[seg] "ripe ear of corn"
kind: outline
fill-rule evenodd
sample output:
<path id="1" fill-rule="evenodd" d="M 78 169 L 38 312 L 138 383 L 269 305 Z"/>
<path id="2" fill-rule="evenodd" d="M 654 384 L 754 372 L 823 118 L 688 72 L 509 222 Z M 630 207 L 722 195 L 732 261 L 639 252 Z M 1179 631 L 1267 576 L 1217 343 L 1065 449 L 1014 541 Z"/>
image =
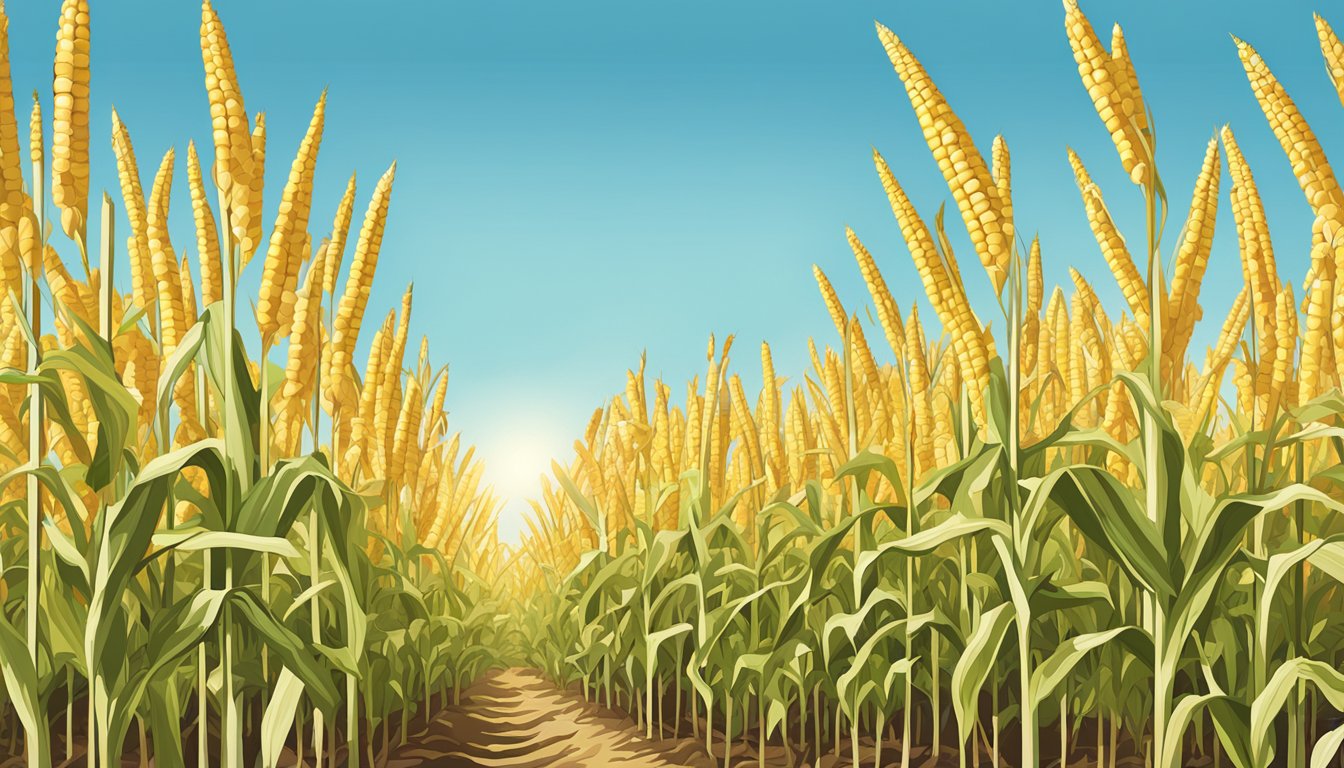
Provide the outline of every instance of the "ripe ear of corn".
<path id="1" fill-rule="evenodd" d="M 1126 300 L 1137 322 L 1141 325 L 1147 325 L 1150 312 L 1150 297 L 1147 284 L 1140 273 L 1102 198 L 1100 190 L 1093 181 L 1075 152 L 1069 148 L 1068 155 L 1084 204 L 1088 220 L 1102 253 Z"/>
<path id="2" fill-rule="evenodd" d="M 204 305 L 208 306 L 223 300 L 223 266 L 221 261 L 219 239 L 215 218 L 205 191 L 200 163 L 194 142 L 188 142 L 188 178 L 201 274 L 201 293 Z"/>
<path id="3" fill-rule="evenodd" d="M 1147 113 L 1132 62 L 1119 24 L 1113 28 L 1111 50 L 1107 52 L 1076 0 L 1065 0 L 1065 29 L 1082 81 L 1118 152 L 1124 170 L 1135 184 L 1144 184 L 1150 180 L 1153 170 L 1148 159 L 1153 141 Z"/>
<path id="4" fill-rule="evenodd" d="M 1209 141 L 1203 163 L 1192 194 L 1190 211 L 1183 230 L 1183 237 L 1177 252 L 1167 305 L 1167 312 L 1172 321 L 1172 326 L 1164 337 L 1164 358 L 1168 367 L 1175 367 L 1185 356 L 1185 349 L 1202 314 L 1198 298 L 1212 248 L 1220 179 L 1221 160 L 1218 150 L 1218 141 L 1216 137 Z"/>
<path id="5" fill-rule="evenodd" d="M 381 247 L 396 165 L 394 162 L 377 184 L 364 219 L 345 286 L 333 322 L 331 362 L 325 377 L 326 397 L 335 408 L 353 406 L 356 395 L 353 388 L 349 386 L 347 373 L 352 361 L 355 343 L 370 292 L 373 274 Z"/>
<path id="6" fill-rule="evenodd" d="M 9 45 L 9 18 L 0 7 L 0 227 L 15 226 L 25 206 L 25 198 L 19 140 L 10 68 Z"/>
<path id="7" fill-rule="evenodd" d="M 154 307 L 156 299 L 153 290 L 155 283 L 149 240 L 146 205 L 138 168 L 129 132 L 114 109 L 112 116 L 113 135 L 112 140 L 126 215 L 132 230 L 125 243 L 130 265 L 133 298 L 136 304 L 148 312 Z"/>
<path id="8" fill-rule="evenodd" d="M 293 319 L 295 295 L 305 242 L 313 188 L 313 178 L 324 123 L 326 96 L 325 91 L 316 106 L 307 131 L 296 154 L 283 193 L 267 251 L 257 309 L 258 326 L 266 339 L 284 338 Z"/>
<path id="9" fill-rule="evenodd" d="M 250 120 L 244 104 L 226 34 L 210 1 L 205 0 L 202 5 L 202 20 L 200 36 L 206 88 L 210 106 L 215 154 L 213 173 L 215 183 L 224 194 L 232 210 L 235 236 L 240 240 L 246 236 L 247 207 L 253 170 L 253 143 L 249 132 Z"/>
<path id="10" fill-rule="evenodd" d="M 51 157 L 52 199 L 61 211 L 61 225 L 66 235 L 77 241 L 82 249 L 87 247 L 86 238 L 88 213 L 89 167 L 90 27 L 88 0 L 64 0 L 57 35 L 53 79 L 53 127 Z"/>
<path id="11" fill-rule="evenodd" d="M 965 128 L 920 63 L 890 29 L 877 24 L 878 37 L 903 83 L 930 148 L 955 198 L 976 250 L 996 292 L 1001 293 L 1007 278 L 1014 237 L 1011 202 L 1001 198 L 999 189 Z M 1007 187 L 1007 176 L 1005 172 L 1005 191 Z"/>
<path id="12" fill-rule="evenodd" d="M 189 324 L 184 311 L 177 257 L 170 242 L 167 224 L 175 159 L 175 152 L 170 149 L 164 156 L 152 186 L 145 226 L 145 235 L 151 267 L 155 282 L 155 298 L 158 304 L 161 341 L 165 353 L 171 353 L 185 334 Z"/>

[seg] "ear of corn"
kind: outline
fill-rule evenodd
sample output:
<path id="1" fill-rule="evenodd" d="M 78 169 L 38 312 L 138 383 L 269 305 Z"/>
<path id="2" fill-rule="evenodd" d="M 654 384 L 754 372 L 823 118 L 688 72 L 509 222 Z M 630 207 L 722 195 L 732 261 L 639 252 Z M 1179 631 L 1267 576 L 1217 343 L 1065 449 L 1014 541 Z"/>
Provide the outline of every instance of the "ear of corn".
<path id="1" fill-rule="evenodd" d="M 295 296 L 307 230 L 315 167 L 324 122 L 326 97 L 325 91 L 316 106 L 307 132 L 303 138 L 290 170 L 268 246 L 257 308 L 258 327 L 267 340 L 283 337 L 293 319 Z"/>
<path id="2" fill-rule="evenodd" d="M 996 291 L 1002 292 L 1007 277 L 1013 242 L 1012 203 L 1001 198 L 999 189 L 964 126 L 921 65 L 892 31 L 879 24 L 877 28 L 879 38 L 893 65 L 903 81 L 930 148 L 957 202 L 977 253 Z M 1004 172 L 1004 192 L 1008 189 L 1008 174 Z M 1006 161 L 1006 148 L 1001 153 Z"/>
<path id="3" fill-rule="evenodd" d="M 1183 237 L 1178 248 L 1167 306 L 1168 315 L 1172 320 L 1170 331 L 1164 338 L 1164 357 L 1169 368 L 1184 358 L 1185 349 L 1202 314 L 1198 299 L 1200 290 L 1211 253 L 1218 201 L 1221 160 L 1218 150 L 1218 142 L 1215 137 L 1209 142 L 1192 197 L 1189 215 L 1183 228 Z"/>
<path id="4" fill-rule="evenodd" d="M 1141 184 L 1150 178 L 1152 170 L 1145 158 L 1151 153 L 1152 135 L 1134 67 L 1118 23 L 1113 29 L 1111 49 L 1108 53 L 1076 0 L 1065 0 L 1065 30 L 1077 64 L 1080 77 L 1119 154 L 1123 168 L 1135 184 Z"/>
<path id="5" fill-rule="evenodd" d="M 64 0 L 57 35 L 53 79 L 53 128 L 51 157 L 52 199 L 61 211 L 61 225 L 67 236 L 78 241 L 82 250 L 86 247 L 89 181 L 90 18 L 88 0 Z"/>
<path id="6" fill-rule="evenodd" d="M 137 305 L 149 312 L 156 305 L 153 287 L 155 283 L 149 242 L 147 209 L 138 167 L 129 132 L 114 109 L 112 115 L 113 143 L 125 212 L 130 224 L 131 232 L 126 241 L 126 250 L 129 261 L 133 299 Z"/>
<path id="7" fill-rule="evenodd" d="M 201 168 L 194 142 L 189 142 L 188 147 L 188 180 L 195 227 L 197 248 L 200 261 L 202 300 L 207 307 L 223 299 L 223 279 L 219 240 L 215 218 L 205 191 Z"/>
<path id="8" fill-rule="evenodd" d="M 377 184 L 364 219 L 344 289 L 333 322 L 331 362 L 325 376 L 328 400 L 336 407 L 353 405 L 355 395 L 353 389 L 346 386 L 348 379 L 346 373 L 351 365 L 355 343 L 369 295 L 373 273 L 380 251 L 395 170 L 395 162 Z"/>

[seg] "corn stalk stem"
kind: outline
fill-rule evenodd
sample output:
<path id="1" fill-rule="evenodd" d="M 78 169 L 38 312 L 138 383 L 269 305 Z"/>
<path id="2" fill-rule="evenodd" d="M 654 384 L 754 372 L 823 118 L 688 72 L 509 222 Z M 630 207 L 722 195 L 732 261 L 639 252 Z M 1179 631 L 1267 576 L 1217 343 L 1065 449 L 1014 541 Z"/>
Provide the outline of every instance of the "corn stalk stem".
<path id="1" fill-rule="evenodd" d="M 1150 180 L 1144 187 L 1145 213 L 1148 253 L 1149 313 L 1149 379 L 1156 408 L 1162 408 L 1164 386 L 1162 367 L 1163 332 L 1162 321 L 1165 293 L 1161 254 L 1159 246 L 1158 191 L 1156 182 Z M 1147 600 L 1154 651 L 1153 729 L 1152 748 L 1155 756 L 1154 765 L 1158 765 L 1167 749 L 1167 724 L 1171 716 L 1175 673 L 1174 664 L 1167 658 L 1166 627 L 1166 606 L 1163 598 L 1149 593 Z M 1162 530 L 1164 517 L 1172 512 L 1162 507 L 1161 459 L 1158 414 L 1145 410 L 1143 431 L 1145 504 L 1149 518 Z"/>
<path id="2" fill-rule="evenodd" d="M 224 430 L 238 429 L 240 414 L 234 413 L 237 401 L 228 391 L 236 386 L 234 364 L 234 342 L 236 287 L 239 265 L 232 234 L 231 210 L 225 192 L 220 190 L 222 250 L 224 264 L 223 279 L 224 346 L 221 376 L 225 390 L 220 395 L 225 412 Z M 221 763 L 224 768 L 241 768 L 243 760 L 241 752 L 241 725 L 233 675 L 233 654 L 232 607 L 226 602 L 220 627 L 221 641 L 221 662 L 223 678 L 223 706 L 221 710 Z M 236 435 L 231 439 L 226 435 L 223 445 L 225 473 L 225 504 L 226 526 L 233 517 L 236 502 L 236 484 L 243 479 L 236 476 L 234 462 L 243 458 L 232 456 L 232 440 L 243 439 L 244 435 Z M 227 549 L 223 551 L 226 590 L 233 587 L 232 559 Z"/>
<path id="3" fill-rule="evenodd" d="M 39 623 L 41 612 L 42 487 L 36 474 L 45 453 L 44 410 L 40 385 L 35 382 L 29 385 L 28 406 L 29 425 L 28 444 L 30 471 L 26 476 L 26 496 L 28 527 L 28 583 L 26 617 L 26 640 L 33 669 L 39 669 Z M 34 266 L 30 273 L 26 301 L 32 336 L 29 346 L 27 363 L 29 373 L 36 375 L 41 362 L 41 320 L 42 308 L 39 270 Z M 36 261 L 40 264 L 43 242 L 43 215 L 45 178 L 43 161 L 33 163 L 33 203 L 38 241 Z M 47 766 L 51 756 L 44 753 L 43 740 L 36 734 L 29 734 L 24 744 L 29 767 Z"/>

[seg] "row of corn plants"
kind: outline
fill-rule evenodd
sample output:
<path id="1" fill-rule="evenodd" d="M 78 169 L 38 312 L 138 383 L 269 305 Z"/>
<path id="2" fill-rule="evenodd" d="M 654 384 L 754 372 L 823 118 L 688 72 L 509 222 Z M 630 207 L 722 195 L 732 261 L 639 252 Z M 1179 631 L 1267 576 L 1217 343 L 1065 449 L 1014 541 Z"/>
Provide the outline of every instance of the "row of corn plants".
<path id="1" fill-rule="evenodd" d="M 9 74 L 8 19 L 0 8 L 0 480 L 0 751 L 36 768 L 58 764 L 117 765 L 124 754 L 155 765 L 361 765 L 410 738 L 411 720 L 427 718 L 456 689 L 499 660 L 497 592 L 490 578 L 510 555 L 493 534 L 498 503 L 482 481 L 482 463 L 449 427 L 445 406 L 448 372 L 431 364 L 426 341 L 408 356 L 411 291 L 375 332 L 363 370 L 354 359 L 387 221 L 395 164 L 376 182 L 361 224 L 355 224 L 356 180 L 352 175 L 328 229 L 310 219 L 316 165 L 324 128 L 326 95 L 321 93 L 279 195 L 265 195 L 266 115 L 247 112 L 225 31 L 209 0 L 202 5 L 200 40 L 214 156 L 207 174 L 193 142 L 184 147 L 195 242 L 174 247 L 168 213 L 180 147 L 167 149 L 151 178 L 142 175 L 127 125 L 113 112 L 111 141 L 120 190 L 90 203 L 90 2 L 65 0 L 61 6 L 50 95 L 34 95 L 25 153 Z M 262 262 L 254 325 L 237 319 L 240 279 L 254 260 Z M 275 211 L 266 237 L 262 210 Z"/>
<path id="2" fill-rule="evenodd" d="M 1343 194 L 1315 135 L 1263 59 L 1246 42 L 1234 41 L 1249 83 L 1315 214 L 1309 270 L 1299 290 L 1280 277 L 1259 191 L 1230 126 L 1210 138 L 1183 221 L 1175 222 L 1156 160 L 1156 134 L 1121 29 L 1106 47 L 1074 0 L 1064 1 L 1064 27 L 1081 79 L 1145 215 L 1126 238 L 1080 156 L 1067 151 L 1088 222 L 1126 305 L 1104 308 L 1081 262 L 1070 270 L 1071 290 L 1044 286 L 1041 243 L 1015 228 L 1008 144 L 997 136 L 986 159 L 914 53 L 891 29 L 877 28 L 999 306 L 974 307 L 943 214 L 921 215 L 883 156 L 874 153 L 875 168 L 938 324 L 901 312 L 874 259 L 853 230 L 846 234 L 870 296 L 848 308 L 819 268 L 813 270 L 836 331 L 829 344 L 810 343 L 812 370 L 787 387 L 761 345 L 762 388 L 753 401 L 728 363 L 733 342 L 709 346 L 707 374 L 690 382 L 679 406 L 667 384 L 630 370 L 624 392 L 595 412 L 570 461 L 555 464 L 533 512 L 514 586 L 521 605 L 509 634 L 551 677 L 625 710 L 652 735 L 694 735 L 721 764 L 800 765 L 831 755 L 845 764 L 924 764 L 930 756 L 959 765 L 1123 764 L 1136 758 L 1149 765 L 1326 766 L 1344 749 L 1341 596 L 1344 573 L 1344 314 Z M 1244 282 L 1209 349 L 1190 350 L 1223 194 L 1230 202 Z M 1344 101 L 1344 46 L 1319 16 L 1316 26 L 1330 81 Z M 866 339 L 882 334 L 890 350 L 876 351 Z"/>

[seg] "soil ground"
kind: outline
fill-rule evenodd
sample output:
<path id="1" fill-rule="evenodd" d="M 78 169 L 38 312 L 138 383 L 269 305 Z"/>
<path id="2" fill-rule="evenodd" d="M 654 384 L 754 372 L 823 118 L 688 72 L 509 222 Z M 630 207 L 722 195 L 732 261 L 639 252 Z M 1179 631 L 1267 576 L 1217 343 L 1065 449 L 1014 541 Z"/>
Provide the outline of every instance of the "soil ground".
<path id="1" fill-rule="evenodd" d="M 609 766 L 613 768 L 708 768 L 712 764 L 700 744 L 690 739 L 646 739 L 625 716 L 588 702 L 574 692 L 561 690 L 533 670 L 511 669 L 492 672 L 462 692 L 460 704 L 444 711 L 432 722 L 427 732 L 393 752 L 387 768 L 418 768 L 424 766 L 504 768 Z"/>

